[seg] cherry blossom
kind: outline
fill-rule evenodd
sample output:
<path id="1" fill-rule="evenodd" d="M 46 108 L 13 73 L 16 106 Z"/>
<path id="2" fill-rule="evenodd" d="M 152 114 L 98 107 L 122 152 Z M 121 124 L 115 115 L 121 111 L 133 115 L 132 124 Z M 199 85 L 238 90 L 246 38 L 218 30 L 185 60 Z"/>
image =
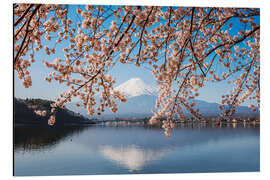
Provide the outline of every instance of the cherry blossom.
<path id="1" fill-rule="evenodd" d="M 140 67 L 147 67 L 152 73 L 157 82 L 159 89 L 159 96 L 156 103 L 158 109 L 150 120 L 150 123 L 158 123 L 160 118 L 167 118 L 162 121 L 166 136 L 170 136 L 170 129 L 174 127 L 174 121 L 178 118 L 185 118 L 184 109 L 199 120 L 203 117 L 195 107 L 194 99 L 199 96 L 198 89 L 204 87 L 206 82 L 216 83 L 225 82 L 231 83 L 232 91 L 221 97 L 221 113 L 227 117 L 232 117 L 235 112 L 235 108 L 249 99 L 253 99 L 258 102 L 249 106 L 254 112 L 260 104 L 260 25 L 255 19 L 261 15 L 259 9 L 253 8 L 222 8 L 188 7 L 131 6 L 104 6 L 88 5 L 68 9 L 68 5 L 40 4 L 14 4 L 14 68 L 25 89 L 32 85 L 30 66 L 36 61 L 35 52 L 43 51 L 48 55 L 56 54 L 60 45 L 66 46 L 61 50 L 62 56 L 55 59 L 44 60 L 43 64 L 53 72 L 43 79 L 49 82 L 55 81 L 65 85 L 70 89 L 58 95 L 52 107 L 64 108 L 66 103 L 71 101 L 75 97 L 79 97 L 81 101 L 78 105 L 87 109 L 90 115 L 101 115 L 107 108 L 114 112 L 118 110 L 117 103 L 127 101 L 126 97 L 113 89 L 116 83 L 115 78 L 109 75 L 109 70 L 113 68 L 116 63 L 129 64 Z M 49 124 L 54 125 L 55 117 L 53 113 L 50 117 Z M 224 112 L 224 105 L 231 107 Z M 96 99 L 97 94 L 101 95 L 101 100 Z M 222 72 L 216 71 L 216 67 L 221 68 Z M 75 19 L 70 11 L 77 15 Z"/>

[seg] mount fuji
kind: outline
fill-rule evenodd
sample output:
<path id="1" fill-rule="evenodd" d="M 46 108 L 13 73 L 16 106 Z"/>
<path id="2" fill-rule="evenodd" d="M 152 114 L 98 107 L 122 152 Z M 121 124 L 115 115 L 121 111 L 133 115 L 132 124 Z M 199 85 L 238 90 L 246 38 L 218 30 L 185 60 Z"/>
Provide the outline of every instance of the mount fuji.
<path id="1" fill-rule="evenodd" d="M 98 116 L 97 118 L 105 119 L 109 119 L 119 117 L 130 118 L 134 117 L 138 118 L 149 117 L 153 115 L 152 112 L 155 108 L 155 104 L 157 97 L 158 93 L 158 89 L 156 86 L 145 83 L 142 79 L 138 78 L 133 78 L 116 87 L 115 90 L 119 91 L 127 97 L 127 102 L 124 103 L 118 102 L 118 110 L 116 113 L 112 113 L 109 109 L 106 109 L 102 116 Z M 200 100 L 195 100 L 195 108 L 199 108 L 201 114 L 206 115 L 218 115 L 219 109 L 220 104 L 216 103 L 212 103 Z M 238 114 L 245 115 L 258 114 L 258 110 L 255 112 L 251 112 L 249 108 L 245 106 L 238 106 L 236 113 Z M 69 104 L 68 107 L 74 111 L 76 111 L 84 115 L 88 116 L 86 109 L 76 107 L 75 104 Z"/>
<path id="2" fill-rule="evenodd" d="M 116 114 L 111 113 L 109 110 L 105 111 L 104 115 L 112 115 L 115 117 L 148 117 L 153 115 L 151 110 L 154 110 L 157 97 L 158 93 L 158 89 L 156 86 L 148 84 L 141 79 L 139 78 L 133 78 L 115 87 L 117 88 L 114 89 L 119 91 L 126 96 L 127 100 L 127 102 L 123 103 L 118 103 L 118 110 Z"/>
<path id="3" fill-rule="evenodd" d="M 128 98 L 130 98 L 143 95 L 147 95 L 156 96 L 158 91 L 156 86 L 152 86 L 147 84 L 142 80 L 139 78 L 133 78 L 116 87 L 115 90 L 117 90 L 121 92 L 123 94 Z"/>

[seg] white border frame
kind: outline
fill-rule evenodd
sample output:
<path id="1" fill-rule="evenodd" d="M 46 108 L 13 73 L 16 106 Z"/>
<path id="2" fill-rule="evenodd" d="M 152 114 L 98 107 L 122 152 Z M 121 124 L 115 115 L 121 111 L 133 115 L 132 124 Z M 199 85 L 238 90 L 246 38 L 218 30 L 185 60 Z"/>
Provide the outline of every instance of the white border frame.
<path id="1" fill-rule="evenodd" d="M 270 12 L 268 0 L 181 0 L 157 0 L 103 0 L 105 1 L 97 0 L 56 0 L 31 0 L 33 1 L 25 0 L 9 1 L 3 0 L 1 6 L 1 45 L 1 62 L 5 64 L 0 65 L 1 69 L 1 115 L 2 113 L 0 134 L 1 140 L 1 154 L 0 152 L 1 168 L 0 175 L 1 179 L 10 179 L 17 178 L 12 176 L 13 170 L 13 138 L 13 108 L 12 110 L 13 88 L 12 49 L 13 45 L 12 40 L 12 3 L 47 3 L 70 4 L 101 4 L 124 5 L 157 5 L 166 6 L 170 5 L 179 6 L 228 7 L 252 7 L 261 8 L 261 59 L 261 141 L 260 152 L 261 160 L 261 172 L 251 173 L 204 173 L 182 174 L 162 174 L 140 175 L 101 175 L 79 176 L 54 176 L 32 177 L 20 177 L 20 179 L 48 179 L 52 180 L 57 179 L 63 179 L 67 180 L 72 179 L 108 179 L 127 179 L 131 180 L 140 178 L 147 179 L 162 179 L 166 178 L 175 179 L 183 178 L 216 180 L 229 179 L 243 179 L 247 180 L 252 179 L 268 179 L 270 167 L 269 166 L 269 130 L 270 126 L 267 112 L 270 107 L 269 84 L 268 77 L 270 77 L 269 54 L 266 52 L 270 50 L 269 42 L 270 40 L 269 36 L 270 32 L 269 25 Z"/>

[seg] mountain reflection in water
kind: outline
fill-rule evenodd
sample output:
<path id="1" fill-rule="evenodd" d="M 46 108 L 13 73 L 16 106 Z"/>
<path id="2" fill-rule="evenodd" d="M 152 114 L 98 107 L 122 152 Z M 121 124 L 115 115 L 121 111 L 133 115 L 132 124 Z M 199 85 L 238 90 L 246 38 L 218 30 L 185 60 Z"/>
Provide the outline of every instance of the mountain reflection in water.
<path id="1" fill-rule="evenodd" d="M 31 127 L 15 127 L 14 155 L 14 172 L 15 176 L 26 175 L 76 175 L 99 174 L 116 174 L 139 173 L 162 173 L 207 172 L 236 172 L 259 171 L 260 167 L 260 147 L 259 136 L 260 132 L 258 127 L 253 128 L 236 128 L 232 127 L 212 128 L 176 128 L 172 130 L 172 136 L 168 138 L 164 136 L 164 129 L 145 127 L 113 127 L 91 126 L 89 127 L 45 128 Z"/>
<path id="2" fill-rule="evenodd" d="M 145 164 L 152 161 L 157 160 L 161 157 L 167 152 L 169 151 L 169 149 L 165 150 L 153 149 L 144 149 L 139 147 L 135 145 L 130 145 L 126 146 L 116 147 L 105 145 L 107 146 L 100 146 L 99 151 L 104 157 L 114 161 L 119 164 L 124 166 L 131 172 L 136 170 L 137 171 L 142 169 Z"/>

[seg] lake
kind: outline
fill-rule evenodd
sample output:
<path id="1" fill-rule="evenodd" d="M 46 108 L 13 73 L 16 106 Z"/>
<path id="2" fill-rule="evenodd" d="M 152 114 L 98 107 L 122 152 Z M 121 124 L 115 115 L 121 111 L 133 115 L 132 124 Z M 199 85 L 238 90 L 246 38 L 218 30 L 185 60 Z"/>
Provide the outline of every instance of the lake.
<path id="1" fill-rule="evenodd" d="M 138 126 L 117 127 L 111 126 L 68 127 L 62 128 L 51 127 L 49 128 L 30 126 L 19 126 L 15 127 L 14 146 L 14 176 L 39 176 L 62 175 L 121 174 L 154 173 L 187 173 L 210 172 L 241 172 L 260 171 L 260 132 L 259 127 L 229 127 L 214 128 L 208 127 L 202 128 L 198 127 L 194 128 L 187 127 L 177 128 L 173 129 L 171 137 L 165 137 L 163 129 Z"/>

